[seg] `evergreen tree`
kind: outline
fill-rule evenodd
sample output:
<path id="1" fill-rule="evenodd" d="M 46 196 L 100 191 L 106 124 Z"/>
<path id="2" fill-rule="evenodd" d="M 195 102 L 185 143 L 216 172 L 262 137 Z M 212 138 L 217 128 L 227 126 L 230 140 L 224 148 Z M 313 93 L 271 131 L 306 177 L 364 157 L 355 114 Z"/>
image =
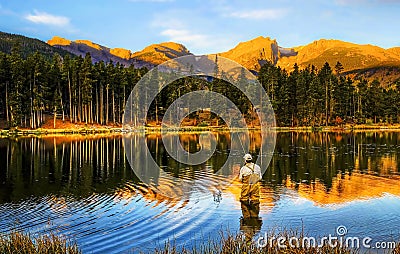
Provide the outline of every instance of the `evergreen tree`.
<path id="1" fill-rule="evenodd" d="M 363 79 L 360 79 L 356 85 L 357 102 L 356 111 L 356 120 L 357 118 L 359 122 L 365 122 L 365 112 L 368 110 L 365 105 L 366 104 L 367 96 L 367 81 Z"/>
<path id="2" fill-rule="evenodd" d="M 298 101 L 297 95 L 299 76 L 299 68 L 297 64 L 294 64 L 294 69 L 290 74 L 288 78 L 286 91 L 288 100 L 287 103 L 288 112 L 288 116 L 290 124 L 292 127 L 296 125 L 297 125 Z"/>
<path id="3" fill-rule="evenodd" d="M 1 111 L 0 116 L 1 116 L 6 119 L 7 122 L 9 122 L 9 109 L 8 105 L 9 101 L 9 89 L 11 74 L 11 69 L 9 56 L 3 53 L 0 53 L 0 113 Z"/>
<path id="4" fill-rule="evenodd" d="M 46 116 L 53 114 L 53 123 L 58 117 L 64 120 L 68 117 L 71 122 L 79 122 L 107 124 L 111 123 L 118 124 L 122 122 L 126 102 L 134 86 L 148 72 L 146 68 L 136 69 L 133 65 L 126 67 L 118 63 L 106 63 L 100 62 L 93 64 L 89 53 L 84 57 L 73 57 L 54 54 L 52 59 L 38 52 L 23 57 L 20 46 L 17 42 L 9 54 L 0 53 L 0 118 L 6 119 L 10 127 L 24 127 L 39 128 L 45 121 Z M 369 83 L 363 79 L 353 79 L 343 74 L 344 67 L 340 62 L 336 63 L 333 71 L 327 62 L 319 71 L 313 65 L 300 70 L 296 64 L 290 74 L 268 62 L 261 67 L 257 77 L 269 97 L 276 114 L 276 120 L 279 126 L 316 126 L 354 122 L 361 123 L 367 121 L 392 123 L 399 122 L 400 94 L 399 89 L 400 81 L 394 84 L 381 84 L 377 79 Z M 204 89 L 217 92 L 229 98 L 240 110 L 248 122 L 254 122 L 256 108 L 263 105 L 252 105 L 245 95 L 234 86 L 223 80 L 227 75 L 215 65 L 215 75 L 221 78 L 195 77 L 188 77 L 177 80 L 163 89 L 152 103 L 147 118 L 159 123 L 167 108 L 179 97 L 191 91 Z M 247 94 L 253 94 L 256 99 L 259 93 L 253 83 L 247 80 L 243 69 L 236 78 L 236 82 L 245 88 Z M 155 80 L 158 87 L 166 76 L 177 75 L 173 73 L 154 72 L 148 81 Z M 228 111 L 227 106 L 218 102 L 213 104 L 212 108 Z M 147 99 L 150 87 L 136 95 Z M 210 119 L 219 125 L 221 119 L 212 114 Z M 199 117 L 193 113 L 190 117 L 198 124 Z M 147 121 L 130 116 L 133 121 Z M 184 110 L 191 110 L 187 104 Z M 187 70 L 194 69 L 190 65 Z M 142 110 L 138 108 L 130 112 Z"/>
<path id="5" fill-rule="evenodd" d="M 378 123 L 377 122 L 381 117 L 382 119 L 382 113 L 385 111 L 383 102 L 384 98 L 384 93 L 379 81 L 375 79 L 370 84 L 367 89 L 366 93 L 365 104 L 365 116 L 368 118 L 373 119 L 374 123 Z"/>
<path id="6" fill-rule="evenodd" d="M 20 44 L 16 44 L 12 49 L 10 57 L 10 69 L 11 79 L 10 86 L 8 89 L 9 93 L 8 100 L 8 104 L 10 115 L 9 121 L 9 125 L 13 127 L 22 126 L 22 119 L 23 115 L 22 108 L 23 94 L 24 84 L 26 79 L 23 67 L 23 60 L 21 54 L 21 49 Z"/>
<path id="7" fill-rule="evenodd" d="M 344 69 L 343 65 L 338 61 L 337 62 L 335 66 L 335 69 L 336 75 L 340 76 L 342 72 Z"/>
<path id="8" fill-rule="evenodd" d="M 52 92 L 49 96 L 50 101 L 48 102 L 51 111 L 53 112 L 53 123 L 54 129 L 56 126 L 57 113 L 60 112 L 62 116 L 62 121 L 65 121 L 64 104 L 65 98 L 63 98 L 64 91 L 63 87 L 64 87 L 61 70 L 62 68 L 62 60 L 60 55 L 56 54 L 53 57 L 50 68 L 48 76 L 49 80 L 49 87 Z"/>
<path id="9" fill-rule="evenodd" d="M 303 70 L 300 71 L 297 81 L 297 112 L 297 116 L 299 123 L 299 125 L 304 126 L 308 126 L 309 124 L 309 117 L 308 113 L 309 109 L 307 105 L 307 101 L 309 100 L 310 92 L 310 86 L 313 78 L 313 73 L 310 72 L 310 66 L 309 66 Z"/>
<path id="10" fill-rule="evenodd" d="M 323 99 L 324 97 L 325 104 L 324 106 L 325 110 L 324 115 L 325 113 L 325 125 L 328 126 L 330 122 L 333 112 L 333 110 L 335 102 L 333 97 L 332 94 L 334 91 L 335 84 L 337 81 L 336 77 L 334 76 L 330 66 L 328 62 L 326 62 L 318 74 L 320 80 L 320 84 L 324 87 L 325 93 Z"/>
<path id="11" fill-rule="evenodd" d="M 326 89 L 321 83 L 321 81 L 317 74 L 314 66 L 313 65 L 311 69 L 312 77 L 309 92 L 309 98 L 307 102 L 308 107 L 308 114 L 309 124 L 314 127 L 315 126 L 321 126 L 326 117 L 324 117 L 325 111 L 325 101 Z"/>
<path id="12" fill-rule="evenodd" d="M 88 122 L 92 123 L 92 114 L 91 105 L 90 107 L 92 100 L 92 82 L 93 84 L 92 75 L 92 62 L 91 57 L 89 53 L 87 53 L 84 59 L 81 70 L 79 75 L 80 77 L 81 90 L 82 112 L 83 116 L 82 117 L 82 121 L 83 121 L 87 124 Z"/>

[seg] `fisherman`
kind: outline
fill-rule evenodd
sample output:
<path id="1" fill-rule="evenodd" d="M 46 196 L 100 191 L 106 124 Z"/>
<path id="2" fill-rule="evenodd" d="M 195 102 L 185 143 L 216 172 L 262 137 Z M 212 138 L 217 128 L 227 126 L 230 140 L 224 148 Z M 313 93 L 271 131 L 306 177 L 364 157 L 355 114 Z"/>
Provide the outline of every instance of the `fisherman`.
<path id="1" fill-rule="evenodd" d="M 247 204 L 251 203 L 254 204 L 258 204 L 260 196 L 259 191 L 259 182 L 262 178 L 260 166 L 252 162 L 252 156 L 249 154 L 245 154 L 243 158 L 244 158 L 245 162 L 244 166 L 240 170 L 239 179 L 242 183 L 241 194 L 240 201 Z"/>

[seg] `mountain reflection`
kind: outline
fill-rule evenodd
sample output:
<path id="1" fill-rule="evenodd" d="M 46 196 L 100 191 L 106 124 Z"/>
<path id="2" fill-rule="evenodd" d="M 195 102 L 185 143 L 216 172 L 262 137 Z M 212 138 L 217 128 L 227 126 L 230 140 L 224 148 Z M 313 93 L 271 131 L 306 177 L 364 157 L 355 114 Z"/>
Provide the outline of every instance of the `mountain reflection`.
<path id="1" fill-rule="evenodd" d="M 145 137 L 151 155 L 163 171 L 186 181 L 206 186 L 204 191 L 198 188 L 184 188 L 159 178 L 159 183 L 168 195 L 158 193 L 139 180 L 132 170 L 125 155 L 122 134 L 104 135 L 67 135 L 0 139 L 0 203 L 18 201 L 33 196 L 62 196 L 66 194 L 75 198 L 83 198 L 96 193 L 109 193 L 120 199 L 127 200 L 135 196 L 140 196 L 156 205 L 161 203 L 173 205 L 183 204 L 200 192 L 214 194 L 219 191 L 230 194 L 237 198 L 240 192 L 240 183 L 234 180 L 242 161 L 230 165 L 228 180 L 222 175 L 215 174 L 224 164 L 232 147 L 229 133 L 214 133 L 216 144 L 216 150 L 210 159 L 202 164 L 193 166 L 181 164 L 175 161 L 167 152 L 160 134 L 150 134 Z M 400 165 L 397 161 L 400 150 L 400 134 L 396 132 L 326 133 L 320 132 L 282 132 L 277 135 L 276 148 L 270 164 L 262 179 L 261 198 L 262 210 L 270 210 L 279 198 L 283 188 L 294 190 L 300 195 L 320 205 L 337 204 L 378 197 L 387 193 L 400 196 Z M 191 154 L 200 150 L 199 134 L 185 134 L 178 135 L 183 148 Z M 250 132 L 250 152 L 258 155 L 262 141 L 260 133 Z M 233 183 L 221 191 L 217 186 L 226 181 Z M 54 198 L 55 204 L 62 206 L 62 199 Z M 203 140 L 203 148 L 212 145 Z"/>

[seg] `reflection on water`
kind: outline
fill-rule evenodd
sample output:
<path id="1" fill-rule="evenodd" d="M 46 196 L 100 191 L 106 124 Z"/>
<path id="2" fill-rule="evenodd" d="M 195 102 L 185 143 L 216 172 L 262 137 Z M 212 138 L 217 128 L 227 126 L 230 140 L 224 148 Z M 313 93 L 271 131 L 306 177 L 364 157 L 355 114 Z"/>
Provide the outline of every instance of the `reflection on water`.
<path id="1" fill-rule="evenodd" d="M 319 204 L 336 204 L 355 200 L 372 198 L 381 196 L 386 193 L 400 195 L 400 167 L 397 163 L 400 150 L 400 134 L 395 132 L 366 132 L 357 134 L 321 133 L 280 133 L 275 156 L 264 178 L 271 183 L 281 183 L 287 188 L 296 190 L 299 194 Z"/>
<path id="2" fill-rule="evenodd" d="M 259 233 L 260 230 L 262 225 L 262 219 L 259 215 L 260 209 L 260 205 L 259 203 L 255 204 L 249 204 L 242 202 L 241 201 L 241 206 L 242 216 L 240 220 L 240 229 L 244 234 L 246 238 L 246 242 L 250 242 L 253 238 L 255 234 Z"/>
<path id="3" fill-rule="evenodd" d="M 87 197 L 94 192 L 105 193 L 127 180 L 137 180 L 126 161 L 120 136 L 113 135 L 109 136 L 91 135 L 86 136 L 72 135 L 70 136 L 56 136 L 37 138 L 37 137 L 13 139 L 0 139 L 0 159 L 2 163 L 0 173 L 0 202 L 18 201 L 32 196 L 36 197 L 50 194 L 80 197 Z"/>
<path id="4" fill-rule="evenodd" d="M 278 134 L 276 148 L 270 165 L 263 177 L 260 193 L 260 207 L 244 207 L 239 203 L 240 183 L 233 178 L 238 172 L 243 154 L 237 153 L 237 163 L 230 164 L 230 179 L 215 173 L 223 166 L 231 150 L 229 133 L 215 133 L 216 151 L 208 161 L 200 165 L 190 166 L 178 163 L 167 153 L 160 135 L 154 134 L 146 136 L 147 146 L 158 165 L 167 173 L 193 184 L 190 189 L 182 189 L 179 185 L 159 179 L 159 183 L 174 195 L 162 195 L 139 180 L 131 169 L 125 155 L 122 135 L 53 136 L 0 139 L 0 225 L 2 233 L 13 228 L 27 229 L 32 233 L 56 232 L 76 238 L 85 252 L 100 252 L 105 253 L 134 251 L 138 248 L 151 249 L 169 239 L 175 239 L 180 244 L 193 245 L 210 236 L 218 237 L 216 231 L 227 228 L 245 233 L 249 238 L 255 234 L 262 233 L 271 227 L 305 227 L 307 231 L 318 235 L 333 233 L 337 225 L 345 225 L 354 232 L 378 239 L 400 234 L 394 226 L 400 224 L 400 166 L 397 162 L 400 150 L 400 132 L 325 133 L 284 132 Z M 198 134 L 180 134 L 180 143 L 190 153 L 200 150 Z M 262 141 L 260 133 L 254 132 L 249 134 L 251 154 L 257 155 Z M 233 182 L 226 188 L 217 188 L 225 181 Z M 141 166 L 138 159 L 136 166 Z"/>
<path id="5" fill-rule="evenodd" d="M 301 196 L 313 201 L 319 205 L 338 204 L 358 200 L 368 200 L 368 199 L 380 197 L 386 194 L 392 194 L 400 197 L 400 176 L 384 177 L 360 173 L 339 173 L 332 182 L 329 189 L 322 183 L 318 179 L 310 184 L 299 184 L 291 181 L 288 177 L 284 185 L 289 189 L 294 189 Z"/>

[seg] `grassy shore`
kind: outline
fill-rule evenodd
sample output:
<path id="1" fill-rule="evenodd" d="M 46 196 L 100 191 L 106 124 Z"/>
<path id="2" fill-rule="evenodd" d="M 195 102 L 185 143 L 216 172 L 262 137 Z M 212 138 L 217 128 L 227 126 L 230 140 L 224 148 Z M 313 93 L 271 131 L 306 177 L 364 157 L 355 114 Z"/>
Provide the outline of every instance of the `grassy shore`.
<path id="1" fill-rule="evenodd" d="M 4 130 L 0 130 L 0 136 L 23 136 L 36 135 L 57 134 L 86 134 L 109 133 L 115 133 L 122 132 L 122 128 L 118 127 L 95 127 L 97 128 L 89 127 L 80 127 L 76 128 L 54 129 L 41 128 L 35 129 L 16 129 Z"/>
<path id="2" fill-rule="evenodd" d="M 79 249 L 77 245 L 61 237 L 57 236 L 53 234 L 39 237 L 33 237 L 28 234 L 24 233 L 16 232 L 12 232 L 12 233 L 5 235 L 0 234 L 0 253 L 5 254 L 25 253 L 44 254 L 77 254 L 82 253 Z"/>
<path id="3" fill-rule="evenodd" d="M 0 130 L 0 137 L 17 136 L 42 135 L 53 134 L 95 134 L 122 133 L 126 131 L 120 126 L 85 125 L 82 124 L 78 125 L 71 125 L 60 128 L 50 128 L 46 126 L 42 128 L 34 129 L 21 129 L 17 128 L 5 130 L 6 129 Z M 279 132 L 291 132 L 295 131 L 300 132 L 352 132 L 375 131 L 400 131 L 400 124 L 390 125 L 375 124 L 373 125 L 355 125 L 333 126 L 305 127 L 276 127 L 269 129 Z M 221 132 L 238 131 L 242 131 L 246 129 L 232 129 L 222 126 L 186 126 L 178 128 L 163 128 L 160 126 L 142 126 L 144 127 L 130 130 L 128 131 L 148 133 L 177 132 L 183 132 L 187 133 L 194 132 L 199 132 L 214 131 Z M 252 130 L 257 131 L 260 127 L 250 127 L 246 130 Z"/>
<path id="4" fill-rule="evenodd" d="M 278 233 L 272 233 L 268 234 L 268 239 L 278 239 L 281 237 L 288 239 L 295 237 L 299 242 L 299 246 L 291 246 L 287 241 L 283 244 L 287 247 L 283 248 L 278 245 L 278 240 L 272 241 L 272 245 L 268 240 L 264 247 L 259 247 L 257 241 L 253 239 L 251 241 L 244 233 L 234 234 L 226 233 L 221 233 L 221 241 L 209 240 L 192 248 L 177 247 L 175 244 L 168 242 L 163 247 L 155 249 L 152 253 L 163 254 L 213 254 L 236 254 L 247 253 L 256 254 L 269 253 L 273 254 L 278 253 L 309 254 L 351 254 L 376 253 L 369 250 L 363 250 L 346 247 L 344 243 L 341 247 L 339 241 L 335 243 L 337 244 L 318 246 L 318 242 L 316 247 L 302 247 L 301 244 L 304 238 L 307 238 L 302 233 L 298 233 L 289 230 Z M 385 253 L 400 254 L 400 242 L 395 249 L 383 251 L 378 253 Z"/>
<path id="5" fill-rule="evenodd" d="M 381 125 L 377 124 L 375 125 L 355 125 L 333 126 L 324 126 L 314 127 L 310 126 L 288 127 L 275 127 L 268 129 L 273 131 L 280 132 L 352 132 L 375 131 L 400 131 L 400 124 L 392 125 Z M 140 128 L 130 130 L 132 131 L 150 133 L 175 132 L 183 132 L 187 133 L 194 132 L 203 132 L 210 131 L 219 132 L 242 131 L 246 130 L 253 131 L 260 131 L 260 126 L 251 127 L 251 126 L 246 129 L 234 128 L 229 128 L 225 126 L 185 126 L 177 128 L 172 128 L 157 126 L 148 126 Z M 111 131 L 121 132 L 125 131 L 121 128 L 115 128 Z"/>
<path id="6" fill-rule="evenodd" d="M 271 232 L 267 235 L 268 239 L 279 239 L 280 237 L 286 239 L 296 238 L 298 242 L 298 246 L 293 246 L 297 243 L 292 241 L 292 246 L 287 241 L 279 243 L 287 246 L 283 248 L 279 246 L 278 240 L 261 242 L 260 243 L 265 246 L 258 246 L 258 240 L 244 233 L 233 234 L 228 231 L 220 232 L 220 240 L 211 239 L 207 239 L 191 248 L 179 247 L 174 243 L 168 242 L 164 245 L 149 252 L 143 252 L 139 251 L 139 253 L 174 254 L 233 254 L 250 253 L 254 254 L 271 253 L 317 254 L 324 253 L 340 254 L 371 253 L 367 250 L 361 250 L 340 245 L 339 241 L 332 245 L 326 244 L 320 247 L 316 241 L 316 247 L 306 245 L 302 247 L 302 242 L 307 238 L 304 234 L 296 231 L 289 230 L 285 230 L 279 233 Z M 76 244 L 70 241 L 52 234 L 49 236 L 33 237 L 28 234 L 15 232 L 5 235 L 0 235 L 0 253 L 4 254 L 23 253 L 48 254 L 52 253 L 57 254 L 77 254 L 82 252 Z M 398 243 L 395 249 L 390 250 L 388 249 L 379 253 L 385 253 L 400 254 L 400 243 Z"/>

